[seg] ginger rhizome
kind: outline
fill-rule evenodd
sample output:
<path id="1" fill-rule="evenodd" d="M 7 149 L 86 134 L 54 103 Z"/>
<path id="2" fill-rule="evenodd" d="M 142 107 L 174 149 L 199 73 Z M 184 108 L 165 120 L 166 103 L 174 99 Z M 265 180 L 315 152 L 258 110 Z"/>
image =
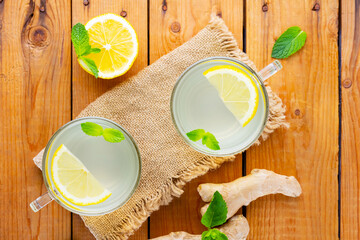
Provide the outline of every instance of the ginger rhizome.
<path id="1" fill-rule="evenodd" d="M 210 202 L 214 192 L 218 191 L 223 196 L 228 208 L 227 220 L 231 217 L 243 206 L 247 206 L 252 201 L 258 198 L 266 195 L 279 193 L 291 197 L 296 197 L 300 195 L 302 191 L 299 183 L 295 177 L 282 175 L 263 169 L 253 169 L 251 174 L 228 183 L 218 184 L 207 183 L 198 185 L 198 191 L 203 201 L 206 202 Z M 201 214 L 203 215 L 206 211 L 209 205 L 207 204 L 201 208 Z"/>
<path id="2" fill-rule="evenodd" d="M 221 232 L 222 232 L 227 236 L 229 240 L 245 240 L 249 232 L 249 225 L 245 217 L 241 215 L 236 215 L 229 220 L 224 224 L 218 228 Z M 153 240 L 201 240 L 201 235 L 196 235 L 190 234 L 186 232 L 173 232 L 168 235 L 167 235 L 152 239 Z"/>

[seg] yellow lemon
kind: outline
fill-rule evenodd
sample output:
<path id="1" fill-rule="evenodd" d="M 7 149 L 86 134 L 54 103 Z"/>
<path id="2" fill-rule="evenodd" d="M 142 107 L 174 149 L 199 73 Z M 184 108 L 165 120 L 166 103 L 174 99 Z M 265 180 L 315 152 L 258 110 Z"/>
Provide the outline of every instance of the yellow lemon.
<path id="1" fill-rule="evenodd" d="M 100 78 L 109 79 L 117 77 L 124 74 L 130 69 L 138 54 L 138 39 L 135 31 L 129 22 L 119 15 L 109 13 L 92 18 L 85 26 L 89 34 L 89 42 L 92 48 L 101 48 L 101 53 L 92 53 L 86 56 L 94 61 L 99 71 L 98 75 Z M 81 59 L 78 59 L 79 63 L 88 73 L 93 74 L 87 66 Z"/>
<path id="2" fill-rule="evenodd" d="M 220 97 L 226 106 L 244 127 L 252 120 L 256 113 L 258 107 L 259 95 L 257 88 L 254 82 L 246 73 L 239 69 L 233 66 L 229 65 L 219 65 L 221 66 L 216 66 L 209 69 L 203 73 L 210 83 L 216 88 L 218 92 Z"/>
<path id="3" fill-rule="evenodd" d="M 106 200 L 112 193 L 108 190 L 103 187 L 99 182 L 87 169 L 77 157 L 75 156 L 62 144 L 59 147 L 54 154 L 52 160 L 51 172 L 53 181 L 56 187 L 65 198 L 72 203 L 77 205 L 84 206 L 97 204 L 102 202 Z"/>

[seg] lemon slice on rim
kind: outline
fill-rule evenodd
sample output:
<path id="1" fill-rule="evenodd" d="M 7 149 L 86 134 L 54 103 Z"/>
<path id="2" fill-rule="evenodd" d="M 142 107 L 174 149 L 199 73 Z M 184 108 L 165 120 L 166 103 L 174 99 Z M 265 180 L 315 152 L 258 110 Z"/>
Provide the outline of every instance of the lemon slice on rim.
<path id="1" fill-rule="evenodd" d="M 209 69 L 203 73 L 210 83 L 216 88 L 218 92 L 220 97 L 226 106 L 244 127 L 253 119 L 256 113 L 258 107 L 259 95 L 257 88 L 254 82 L 246 73 L 235 67 L 230 65 L 219 65 L 221 66 L 216 66 Z"/>
<path id="2" fill-rule="evenodd" d="M 72 203 L 77 205 L 84 206 L 92 205 L 100 203 L 106 200 L 112 193 L 108 190 L 103 187 L 98 181 L 86 168 L 79 159 L 75 156 L 62 144 L 58 148 L 55 152 L 53 156 L 52 161 L 51 172 L 53 181 L 56 187 L 65 198 Z"/>
<path id="3" fill-rule="evenodd" d="M 100 78 L 109 79 L 117 77 L 124 74 L 130 69 L 138 54 L 138 39 L 135 31 L 129 22 L 124 18 L 115 14 L 109 13 L 92 18 L 85 26 L 89 34 L 89 42 L 92 48 L 101 48 L 101 53 L 92 53 L 86 56 L 94 61 L 99 71 L 98 75 Z M 87 66 L 81 59 L 78 59 L 79 63 L 86 72 L 93 74 Z"/>

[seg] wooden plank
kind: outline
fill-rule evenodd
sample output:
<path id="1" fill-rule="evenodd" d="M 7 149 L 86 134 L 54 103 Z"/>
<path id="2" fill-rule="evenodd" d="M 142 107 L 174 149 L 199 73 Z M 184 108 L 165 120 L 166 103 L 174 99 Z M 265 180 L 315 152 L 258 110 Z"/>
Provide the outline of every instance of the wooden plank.
<path id="1" fill-rule="evenodd" d="M 250 226 L 250 232 L 249 239 L 338 239 L 338 233 L 338 120 L 338 48 L 337 44 L 338 30 L 338 1 L 334 0 L 313 1 L 279 0 L 269 1 L 264 5 L 264 1 L 254 1 L 248 0 L 246 4 L 246 49 L 250 57 L 259 68 L 264 67 L 273 60 L 271 56 L 272 47 L 276 38 L 289 27 L 296 25 L 301 27 L 308 35 L 305 47 L 297 54 L 281 61 L 284 70 L 269 80 L 274 91 L 279 94 L 287 108 L 286 116 L 291 128 L 287 130 L 278 130 L 271 136 L 269 140 L 257 147 L 249 150 L 246 155 L 246 168 L 248 173 L 254 168 L 265 168 L 281 174 L 294 175 L 299 181 L 303 190 L 301 197 L 295 199 L 278 195 L 265 197 L 254 202 L 247 209 L 247 216 Z"/>
<path id="2" fill-rule="evenodd" d="M 238 42 L 242 45 L 243 14 L 243 8 L 242 1 L 233 0 L 219 1 L 202 0 L 200 1 L 178 1 L 174 0 L 166 1 L 162 1 L 150 0 L 150 50 L 150 61 L 151 63 L 188 40 L 204 27 L 205 27 L 210 19 L 210 14 L 214 13 L 222 16 L 230 29 L 234 34 Z M 235 161 L 231 163 L 227 163 L 218 170 L 210 173 L 191 182 L 184 188 L 184 193 L 180 199 L 175 199 L 169 206 L 161 207 L 160 210 L 153 213 L 150 218 L 150 237 L 155 237 L 163 235 L 173 231 L 184 231 L 201 234 L 205 229 L 200 222 L 201 217 L 199 210 L 203 204 L 196 190 L 197 186 L 201 183 L 210 182 L 226 182 L 242 176 L 242 160 L 240 154 Z M 180 26 L 180 31 L 176 32 L 176 25 Z"/>
<path id="3" fill-rule="evenodd" d="M 340 227 L 341 239 L 347 240 L 360 238 L 360 212 L 359 201 L 360 191 L 359 187 L 360 181 L 360 169 L 359 165 L 360 155 L 359 151 L 360 147 L 359 139 L 360 133 L 360 88 L 359 84 L 360 80 L 360 60 L 359 56 L 360 52 L 360 15 L 359 11 L 360 7 L 360 1 L 341 1 L 341 24 L 342 30 L 341 43 L 342 41 L 341 57 L 342 105 L 342 110 L 341 159 L 341 212 Z"/>
<path id="4" fill-rule="evenodd" d="M 82 109 L 86 107 L 91 102 L 95 100 L 99 96 L 120 82 L 135 74 L 142 69 L 148 64 L 147 37 L 148 32 L 147 25 L 147 0 L 135 1 L 104 0 L 94 1 L 89 1 L 72 1 L 72 24 L 74 25 L 79 22 L 84 24 L 92 18 L 98 15 L 111 12 L 117 14 L 122 14 L 133 26 L 138 36 L 139 44 L 139 54 L 132 68 L 124 76 L 110 80 L 96 79 L 84 71 L 79 65 L 76 60 L 75 50 L 73 52 L 73 76 L 73 117 L 76 117 Z M 73 239 L 93 239 L 93 237 L 82 221 L 77 215 L 73 214 Z M 147 239 L 147 223 L 144 223 L 143 227 L 138 230 L 134 236 L 129 239 Z"/>
<path id="5" fill-rule="evenodd" d="M 32 159 L 47 143 L 52 134 L 62 125 L 70 120 L 71 47 L 70 42 L 71 10 L 70 0 L 49 1 L 0 1 L 0 107 L 1 111 L 0 138 L 0 192 L 1 196 L 0 209 L 2 215 L 0 223 L 0 239 L 69 239 L 71 235 L 71 214 L 54 202 L 37 213 L 32 212 L 29 206 L 30 202 L 46 192 L 40 170 L 34 164 Z"/>

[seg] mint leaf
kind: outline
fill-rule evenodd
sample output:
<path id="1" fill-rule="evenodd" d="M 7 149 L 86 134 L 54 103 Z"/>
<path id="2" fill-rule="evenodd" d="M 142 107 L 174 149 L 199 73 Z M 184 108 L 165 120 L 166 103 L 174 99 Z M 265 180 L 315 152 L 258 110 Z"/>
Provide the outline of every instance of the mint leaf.
<path id="1" fill-rule="evenodd" d="M 99 48 L 91 48 L 91 53 L 100 53 L 101 51 L 101 49 Z"/>
<path id="2" fill-rule="evenodd" d="M 90 54 L 91 53 L 97 53 L 101 52 L 101 49 L 97 48 L 91 48 L 91 46 L 89 45 L 85 52 L 80 56 L 85 56 Z"/>
<path id="3" fill-rule="evenodd" d="M 78 58 L 80 59 L 85 63 L 88 68 L 93 74 L 97 79 L 98 76 L 98 72 L 99 72 L 97 67 L 95 63 L 92 59 L 84 57 L 83 58 L 82 56 Z"/>
<path id="4" fill-rule="evenodd" d="M 122 132 L 116 129 L 108 128 L 106 129 L 104 129 L 103 136 L 106 141 L 114 143 L 116 142 L 120 142 L 125 139 L 125 138 Z"/>
<path id="5" fill-rule="evenodd" d="M 83 132 L 88 135 L 93 136 L 101 136 L 103 133 L 103 128 L 99 125 L 95 123 L 89 122 L 84 122 L 86 123 L 81 123 L 81 127 Z"/>
<path id="6" fill-rule="evenodd" d="M 89 36 L 87 30 L 86 30 L 84 25 L 80 23 L 77 23 L 77 24 L 73 26 L 71 34 L 71 39 L 76 52 L 77 56 L 81 56 L 82 55 L 87 51 L 89 45 L 91 49 L 91 47 L 89 44 Z"/>
<path id="7" fill-rule="evenodd" d="M 209 149 L 216 150 L 220 150 L 220 147 L 218 143 L 219 143 L 213 134 L 212 134 L 208 132 L 206 133 L 205 134 L 202 139 L 202 144 L 207 146 Z"/>
<path id="8" fill-rule="evenodd" d="M 297 26 L 295 26 L 287 29 L 276 41 L 273 47 L 271 56 L 274 58 L 282 59 L 287 58 L 298 51 L 299 50 L 304 46 L 307 36 L 308 35 Z"/>
<path id="9" fill-rule="evenodd" d="M 214 194 L 212 199 L 207 210 L 203 216 L 202 215 L 201 223 L 205 226 L 209 228 L 210 228 L 221 225 L 226 222 L 228 209 L 226 203 L 221 195 L 217 190 Z"/>
<path id="10" fill-rule="evenodd" d="M 225 234 L 221 232 L 217 229 L 211 229 L 207 231 L 205 231 L 203 232 L 201 238 L 203 240 L 228 240 L 228 238 Z"/>
<path id="11" fill-rule="evenodd" d="M 83 57 L 92 53 L 97 53 L 101 52 L 101 49 L 97 48 L 92 48 L 90 44 L 89 43 L 89 36 L 88 32 L 83 24 L 79 23 L 78 23 L 72 27 L 71 37 L 74 48 L 78 58 L 82 60 L 97 79 L 99 70 L 98 69 L 95 63 L 92 59 L 86 58 Z"/>
<path id="12" fill-rule="evenodd" d="M 189 139 L 193 141 L 197 141 L 203 138 L 204 134 L 205 134 L 205 130 L 201 129 L 198 129 L 194 130 L 190 132 L 189 131 L 186 135 L 190 138 Z"/>

